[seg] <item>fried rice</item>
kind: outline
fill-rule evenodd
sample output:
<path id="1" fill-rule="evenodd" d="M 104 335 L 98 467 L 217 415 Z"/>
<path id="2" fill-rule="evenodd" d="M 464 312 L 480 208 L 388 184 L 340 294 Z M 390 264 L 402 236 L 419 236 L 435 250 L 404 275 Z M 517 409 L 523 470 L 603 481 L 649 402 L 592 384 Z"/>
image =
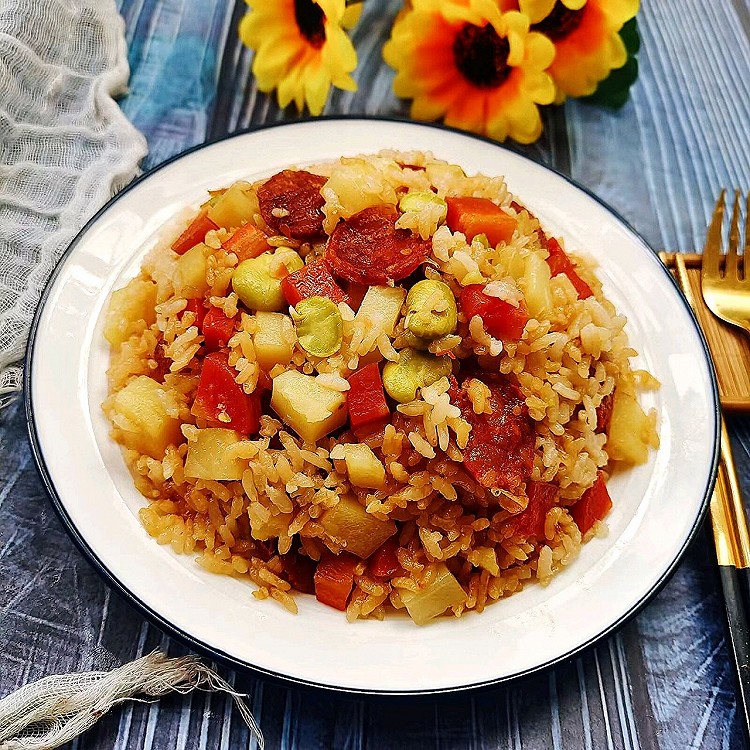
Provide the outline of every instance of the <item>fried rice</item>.
<path id="1" fill-rule="evenodd" d="M 650 374 L 632 369 L 625 319 L 604 296 L 592 262 L 550 235 L 499 176 L 472 175 L 429 154 L 393 151 L 285 171 L 281 188 L 272 179 L 239 183 L 211 194 L 204 205 L 170 226 L 145 259 L 140 275 L 113 296 L 104 329 L 111 346 L 108 399 L 102 405 L 145 505 L 138 514 L 148 534 L 177 553 L 193 555 L 206 570 L 250 581 L 256 599 L 272 598 L 295 613 L 297 596 L 310 594 L 346 612 L 347 619 L 378 618 L 402 609 L 420 625 L 442 614 L 459 616 L 513 594 L 535 580 L 543 585 L 575 559 L 584 541 L 607 532 L 604 517 L 611 504 L 605 485 L 612 468 L 646 461 L 658 444 L 657 415 L 638 406 L 637 392 L 659 386 Z M 271 278 L 295 277 L 287 258 L 308 269 L 325 266 L 336 286 L 317 289 L 334 306 L 341 339 L 334 352 L 320 357 L 305 337 L 296 296 L 271 310 L 254 310 L 237 279 L 239 267 L 256 256 L 238 241 L 242 230 L 259 241 Z M 443 336 L 414 338 L 403 299 L 391 327 L 374 313 L 360 314 L 371 288 L 409 291 L 419 281 L 440 282 L 451 290 L 457 315 L 454 329 Z M 361 215 L 384 207 L 402 251 L 364 241 L 356 249 L 364 268 L 351 271 L 334 247 L 343 227 L 356 231 Z M 501 211 L 513 232 L 498 243 L 445 215 L 457 198 L 484 199 Z M 207 370 L 221 359 L 237 387 L 257 413 L 246 422 L 222 402 L 205 411 Z M 411 398 L 398 395 L 388 376 L 404 366 L 405 349 L 443 369 L 417 383 Z M 386 385 L 378 417 L 352 427 L 363 403 L 355 374 L 366 371 Z M 298 404 L 297 382 L 332 405 L 321 434 L 312 434 L 309 404 Z M 498 336 L 495 313 L 525 311 L 516 333 Z M 228 327 L 220 341 L 205 322 L 208 315 Z M 404 268 L 414 247 L 425 249 L 415 268 Z M 438 317 L 443 303 L 436 297 L 423 303 Z M 469 289 L 482 303 L 470 317 Z M 383 267 L 399 269 L 382 280 Z"/>

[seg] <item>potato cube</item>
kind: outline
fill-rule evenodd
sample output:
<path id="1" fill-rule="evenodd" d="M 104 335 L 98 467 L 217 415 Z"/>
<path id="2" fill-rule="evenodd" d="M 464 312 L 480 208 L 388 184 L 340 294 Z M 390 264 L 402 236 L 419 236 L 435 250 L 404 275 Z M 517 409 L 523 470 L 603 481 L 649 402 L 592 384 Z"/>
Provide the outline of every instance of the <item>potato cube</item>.
<path id="1" fill-rule="evenodd" d="M 211 251 L 205 244 L 199 243 L 182 255 L 176 262 L 174 278 L 175 293 L 187 299 L 196 298 L 202 298 L 208 290 L 209 286 L 206 278 L 207 274 L 207 265 L 206 254 Z"/>
<path id="2" fill-rule="evenodd" d="M 348 444 L 339 447 L 343 448 L 345 462 L 349 479 L 352 485 L 365 488 L 378 489 L 384 486 L 386 478 L 385 469 L 382 463 L 367 444 Z"/>
<path id="3" fill-rule="evenodd" d="M 223 428 L 207 428 L 198 430 L 195 439 L 189 441 L 184 470 L 186 477 L 222 481 L 233 481 L 240 480 L 248 462 L 231 455 L 228 449 L 240 441 L 243 437 L 234 430 Z"/>
<path id="4" fill-rule="evenodd" d="M 389 538 L 398 531 L 394 522 L 381 520 L 368 513 L 364 507 L 352 496 L 342 496 L 336 505 L 325 511 L 320 518 L 320 523 L 333 540 L 342 545 L 345 550 L 363 559 L 368 557 Z"/>
<path id="5" fill-rule="evenodd" d="M 286 534 L 290 523 L 293 519 L 293 513 L 280 513 L 274 516 L 270 510 L 258 501 L 252 501 L 248 509 L 248 513 L 251 530 L 251 536 L 255 539 L 261 541 L 278 538 L 282 534 Z"/>
<path id="6" fill-rule="evenodd" d="M 287 426 L 291 427 L 306 443 L 314 443 L 345 423 L 348 415 L 344 393 L 323 386 L 314 377 L 295 370 L 288 370 L 273 378 L 271 406 Z"/>
<path id="7" fill-rule="evenodd" d="M 474 565 L 488 571 L 491 575 L 495 576 L 499 575 L 500 569 L 498 564 L 496 552 L 492 547 L 478 547 L 467 554 L 467 559 Z"/>
<path id="8" fill-rule="evenodd" d="M 550 282 L 551 276 L 549 265 L 536 252 L 530 252 L 526 258 L 524 274 L 520 281 L 529 315 L 534 318 L 538 318 L 552 308 L 552 299 Z"/>
<path id="9" fill-rule="evenodd" d="M 263 370 L 269 371 L 276 365 L 287 365 L 291 361 L 296 340 L 296 335 L 292 319 L 283 313 L 258 311 L 256 315 L 257 330 L 253 338 L 257 362 Z"/>
<path id="10" fill-rule="evenodd" d="M 157 292 L 157 285 L 150 281 L 137 278 L 130 281 L 127 286 L 112 293 L 104 324 L 104 336 L 112 346 L 118 346 L 128 339 L 133 333 L 139 332 L 144 324 L 150 327 L 155 321 L 155 308 Z"/>
<path id="11" fill-rule="evenodd" d="M 238 227 L 248 221 L 252 220 L 255 214 L 259 212 L 257 201 L 243 189 L 245 185 L 241 183 L 236 183 L 219 196 L 214 204 L 209 208 L 207 213 L 208 217 L 220 227 L 228 229 Z"/>
<path id="12" fill-rule="evenodd" d="M 176 407 L 168 390 L 144 374 L 131 381 L 115 395 L 112 402 L 116 424 L 116 413 L 127 419 L 127 426 L 118 425 L 121 430 L 120 440 L 128 447 L 157 459 L 163 458 L 167 445 L 180 443 L 183 439 L 179 419 L 169 415 Z"/>
<path id="13" fill-rule="evenodd" d="M 414 622 L 418 625 L 426 624 L 435 617 L 440 615 L 450 607 L 459 606 L 466 601 L 467 595 L 457 580 L 444 563 L 437 563 L 430 572 L 432 577 L 426 587 L 416 592 L 400 590 L 401 599 Z"/>
<path id="14" fill-rule="evenodd" d="M 381 333 L 385 333 L 389 336 L 392 336 L 397 321 L 407 292 L 403 287 L 372 286 L 367 291 L 356 314 L 356 319 L 360 321 L 369 319 L 370 325 Z"/>
<path id="15" fill-rule="evenodd" d="M 649 439 L 653 430 L 651 421 L 641 407 L 633 394 L 622 388 L 615 390 L 607 441 L 605 447 L 611 459 L 633 464 L 641 464 L 647 462 L 648 458 Z"/>
<path id="16" fill-rule="evenodd" d="M 397 197 L 394 189 L 386 177 L 385 172 L 365 159 L 355 157 L 342 160 L 333 170 L 323 189 L 323 194 L 327 197 L 331 192 L 335 193 L 342 208 L 342 216 L 346 218 L 368 207 L 388 203 L 396 204 Z"/>

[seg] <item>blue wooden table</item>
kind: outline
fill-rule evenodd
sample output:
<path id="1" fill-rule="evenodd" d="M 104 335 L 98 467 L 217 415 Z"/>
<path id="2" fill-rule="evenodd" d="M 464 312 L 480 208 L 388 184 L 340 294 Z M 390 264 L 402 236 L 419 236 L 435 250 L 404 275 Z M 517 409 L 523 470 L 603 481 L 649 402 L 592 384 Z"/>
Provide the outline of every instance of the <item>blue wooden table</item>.
<path id="1" fill-rule="evenodd" d="M 218 667 L 238 691 L 245 692 L 270 748 L 577 748 L 730 749 L 747 747 L 737 712 L 733 674 L 726 644 L 721 598 L 710 534 L 704 530 L 693 543 L 673 578 L 652 603 L 618 633 L 567 664 L 533 677 L 480 693 L 416 700 L 359 699 L 313 690 L 301 690 Z M 655 248 L 690 252 L 700 247 L 714 201 L 722 186 L 750 188 L 750 5 L 747 0 L 644 0 L 638 18 L 642 41 L 639 78 L 624 109 L 613 113 L 574 101 L 546 112 L 544 137 L 522 152 L 571 176 L 621 213 Z M 160 648 L 176 656 L 185 648 L 165 636 L 104 584 L 66 535 L 44 492 L 31 458 L 19 404 L 4 413 L 0 427 L 0 696 L 33 679 L 64 671 L 107 668 Z M 120 101 L 124 112 L 149 141 L 144 171 L 190 146 L 247 126 L 294 119 L 296 111 L 279 109 L 273 98 L 257 92 L 250 75 L 251 54 L 239 45 L 235 28 L 246 7 L 242 1 L 118 0 L 125 22 L 131 68 L 130 93 Z M 248 733 L 228 697 L 198 693 L 115 710 L 70 747 L 91 749 L 232 748 L 248 746 Z M 359 57 L 357 93 L 335 92 L 328 102 L 326 114 L 407 115 L 407 106 L 391 94 L 392 71 L 382 62 L 381 48 L 401 3 L 369 0 L 353 38 Z M 730 421 L 743 487 L 750 492 L 750 419 L 738 417 Z"/>

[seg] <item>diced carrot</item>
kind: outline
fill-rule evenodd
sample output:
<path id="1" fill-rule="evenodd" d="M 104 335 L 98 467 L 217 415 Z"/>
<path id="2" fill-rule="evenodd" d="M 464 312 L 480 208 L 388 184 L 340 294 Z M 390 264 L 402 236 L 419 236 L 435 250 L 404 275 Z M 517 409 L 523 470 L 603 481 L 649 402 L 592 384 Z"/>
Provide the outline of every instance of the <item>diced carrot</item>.
<path id="1" fill-rule="evenodd" d="M 388 417 L 367 423 L 358 428 L 352 430 L 353 437 L 356 442 L 368 444 L 371 448 L 377 445 L 382 445 L 383 438 L 386 425 L 390 423 L 390 413 Z"/>
<path id="2" fill-rule="evenodd" d="M 209 353 L 204 359 L 201 371 L 198 388 L 191 412 L 195 417 L 202 418 L 212 426 L 233 429 L 245 435 L 256 433 L 259 429 L 261 408 L 257 392 L 248 395 L 235 380 L 237 373 L 228 361 L 228 354 L 223 351 Z"/>
<path id="3" fill-rule="evenodd" d="M 508 214 L 490 200 L 486 198 L 468 197 L 447 197 L 446 201 L 448 208 L 446 222 L 451 231 L 461 231 L 470 242 L 477 235 L 484 234 L 493 247 L 502 242 L 509 243 L 516 227 L 516 218 Z"/>
<path id="4" fill-rule="evenodd" d="M 224 249 L 237 255 L 239 262 L 249 259 L 257 257 L 270 249 L 267 240 L 267 235 L 251 223 L 247 223 L 237 229 L 229 239 L 224 244 Z"/>
<path id="5" fill-rule="evenodd" d="M 202 210 L 193 220 L 177 239 L 173 242 L 171 247 L 177 254 L 183 254 L 196 245 L 204 241 L 207 231 L 218 229 L 218 225 L 213 222 L 207 215 L 206 210 Z"/>
<path id="6" fill-rule="evenodd" d="M 351 555 L 346 553 L 324 558 L 317 565 L 314 576 L 314 585 L 316 598 L 323 603 L 342 611 L 346 609 L 348 599 L 354 585 L 354 574 L 358 560 Z"/>
<path id="7" fill-rule="evenodd" d="M 569 279 L 576 290 L 580 299 L 585 299 L 592 296 L 593 292 L 589 285 L 577 274 L 575 266 L 558 242 L 554 237 L 545 237 L 544 242 L 545 246 L 549 253 L 549 257 L 546 260 L 551 272 L 552 277 L 562 273 L 568 276 Z"/>
<path id="8" fill-rule="evenodd" d="M 486 331 L 492 336 L 498 339 L 513 341 L 518 341 L 521 337 L 529 317 L 525 304 L 522 299 L 517 306 L 499 298 L 490 296 L 484 293 L 484 285 L 469 285 L 462 290 L 460 300 L 461 308 L 468 322 L 477 314 L 482 320 Z"/>
<path id="9" fill-rule="evenodd" d="M 216 351 L 226 346 L 230 338 L 234 335 L 235 325 L 235 320 L 224 315 L 223 311 L 216 307 L 212 307 L 206 312 L 202 327 L 202 332 L 204 336 L 204 344 L 207 352 Z"/>
<path id="10" fill-rule="evenodd" d="M 612 507 L 612 502 L 607 489 L 603 474 L 600 471 L 595 482 L 569 510 L 572 516 L 582 534 L 586 534 L 596 522 L 603 519 Z"/>
<path id="11" fill-rule="evenodd" d="M 306 264 L 303 268 L 288 275 L 281 282 L 282 291 L 286 300 L 289 305 L 296 306 L 301 300 L 315 296 L 327 297 L 335 303 L 347 301 L 348 297 L 334 279 L 325 261 L 319 260 Z"/>
<path id="12" fill-rule="evenodd" d="M 351 427 L 355 430 L 365 425 L 390 417 L 390 412 L 385 397 L 381 374 L 377 363 L 371 363 L 353 373 L 348 379 L 350 386 L 347 396 L 347 403 Z"/>
<path id="13" fill-rule="evenodd" d="M 368 566 L 370 574 L 376 577 L 389 578 L 402 571 L 402 567 L 399 561 L 396 553 L 399 545 L 396 537 L 391 537 L 371 555 L 368 562 Z"/>

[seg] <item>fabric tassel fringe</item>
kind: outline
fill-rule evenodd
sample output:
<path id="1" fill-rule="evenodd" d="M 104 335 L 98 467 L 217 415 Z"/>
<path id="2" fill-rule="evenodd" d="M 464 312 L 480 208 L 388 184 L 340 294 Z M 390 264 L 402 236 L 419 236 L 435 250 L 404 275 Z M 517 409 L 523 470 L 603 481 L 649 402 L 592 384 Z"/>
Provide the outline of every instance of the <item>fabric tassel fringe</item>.
<path id="1" fill-rule="evenodd" d="M 265 747 L 261 731 L 244 699 L 245 695 L 236 692 L 224 679 L 194 656 L 171 658 L 157 651 L 109 672 L 93 672 L 66 674 L 47 677 L 23 687 L 0 700 L 0 750 L 44 750 L 58 747 L 85 732 L 113 707 L 127 700 L 151 702 L 172 692 L 186 694 L 196 689 L 224 692 L 232 696 L 260 750 Z"/>

